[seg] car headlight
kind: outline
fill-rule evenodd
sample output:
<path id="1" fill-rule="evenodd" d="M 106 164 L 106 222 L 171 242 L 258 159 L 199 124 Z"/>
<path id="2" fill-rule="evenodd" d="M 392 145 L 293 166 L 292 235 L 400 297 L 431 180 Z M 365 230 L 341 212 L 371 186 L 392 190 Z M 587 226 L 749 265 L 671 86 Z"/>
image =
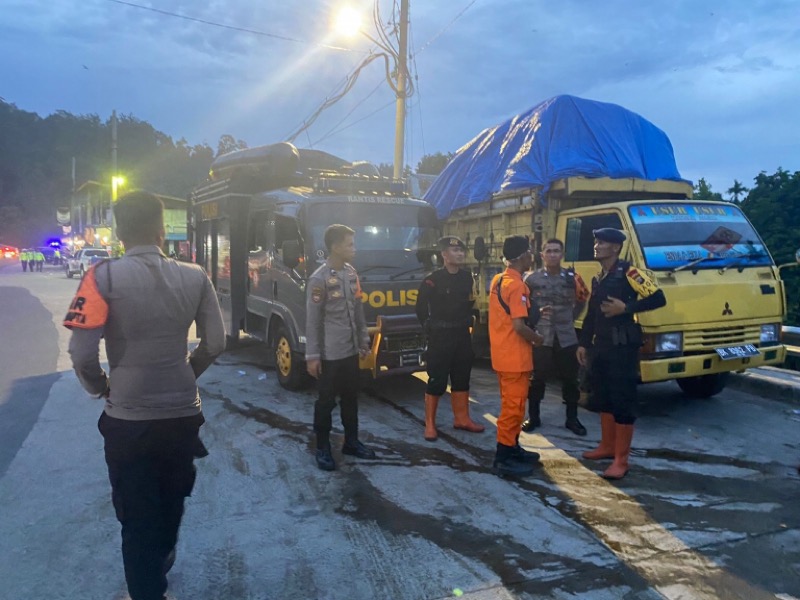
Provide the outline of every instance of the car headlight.
<path id="1" fill-rule="evenodd" d="M 682 352 L 682 332 L 672 332 L 670 333 L 655 334 L 654 339 L 654 351 L 658 353 L 665 352 Z"/>
<path id="2" fill-rule="evenodd" d="M 779 324 L 767 324 L 761 325 L 760 332 L 760 343 L 763 345 L 777 344 L 779 342 L 780 326 Z"/>

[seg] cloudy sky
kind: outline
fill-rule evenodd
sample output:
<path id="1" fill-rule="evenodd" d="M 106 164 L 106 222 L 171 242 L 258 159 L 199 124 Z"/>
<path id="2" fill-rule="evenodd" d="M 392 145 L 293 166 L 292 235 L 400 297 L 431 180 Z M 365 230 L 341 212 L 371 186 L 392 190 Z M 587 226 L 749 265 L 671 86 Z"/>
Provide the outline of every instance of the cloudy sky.
<path id="1" fill-rule="evenodd" d="M 482 130 L 559 93 L 620 104 L 651 120 L 671 137 L 681 175 L 693 181 L 703 176 L 722 193 L 737 179 L 749 186 L 758 171 L 800 170 L 800 2 L 794 0 L 457 0 L 411 0 L 411 68 L 418 85 L 408 107 L 406 162 L 414 166 L 424 153 L 454 151 Z M 145 120 L 174 138 L 215 145 L 221 134 L 229 133 L 253 146 L 284 140 L 339 88 L 374 45 L 364 36 L 347 39 L 331 32 L 332 17 L 347 0 L 206 0 L 3 0 L 0 27 L 0 96 L 22 109 L 46 115 L 58 110 L 108 117 L 113 109 Z M 364 68 L 352 90 L 295 140 L 298 146 L 314 146 L 355 161 L 393 162 L 394 98 L 379 60 Z M 348 0 L 366 14 L 363 30 L 375 37 L 371 0 Z M 384 21 L 391 20 L 394 0 L 379 0 Z"/>

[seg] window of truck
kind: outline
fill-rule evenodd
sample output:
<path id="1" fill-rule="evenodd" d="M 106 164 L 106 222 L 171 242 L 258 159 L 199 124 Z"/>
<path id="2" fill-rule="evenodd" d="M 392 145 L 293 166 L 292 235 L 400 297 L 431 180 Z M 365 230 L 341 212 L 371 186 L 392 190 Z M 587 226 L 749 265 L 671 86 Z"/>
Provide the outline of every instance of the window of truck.
<path id="1" fill-rule="evenodd" d="M 620 217 L 617 213 L 603 213 L 576 217 L 571 217 L 567 219 L 565 246 L 565 262 L 594 261 L 594 229 L 608 228 L 623 229 Z"/>
<path id="2" fill-rule="evenodd" d="M 353 262 L 357 269 L 365 268 L 394 270 L 413 267 L 419 264 L 416 254 L 417 249 L 434 246 L 439 235 L 433 208 L 398 204 L 393 205 L 349 202 L 334 202 L 311 206 L 308 215 L 307 223 L 311 236 L 313 249 L 309 249 L 319 260 L 327 254 L 324 243 L 324 232 L 327 226 L 333 223 L 341 223 L 355 230 L 356 257 Z"/>
<path id="3" fill-rule="evenodd" d="M 671 270 L 691 263 L 691 270 L 699 269 L 742 268 L 771 265 L 773 261 L 761 239 L 740 209 L 734 205 L 723 205 L 700 202 L 692 203 L 683 202 L 678 204 L 658 203 L 632 204 L 628 209 L 647 267 L 652 270 Z"/>

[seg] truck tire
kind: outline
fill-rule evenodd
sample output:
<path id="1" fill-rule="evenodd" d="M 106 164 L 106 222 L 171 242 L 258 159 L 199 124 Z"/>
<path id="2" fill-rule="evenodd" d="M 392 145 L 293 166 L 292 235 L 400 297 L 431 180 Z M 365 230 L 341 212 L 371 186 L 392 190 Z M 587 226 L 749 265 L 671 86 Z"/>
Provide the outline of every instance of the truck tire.
<path id="1" fill-rule="evenodd" d="M 308 377 L 305 368 L 305 362 L 298 352 L 292 347 L 292 339 L 285 325 L 282 323 L 277 326 L 273 340 L 273 347 L 275 355 L 275 363 L 278 380 L 281 386 L 290 391 L 300 390 L 308 384 Z"/>
<path id="2" fill-rule="evenodd" d="M 85 276 L 85 271 L 83 265 L 81 265 L 79 275 L 80 275 L 80 279 L 83 280 Z"/>
<path id="3" fill-rule="evenodd" d="M 716 373 L 707 375 L 677 379 L 677 382 L 682 391 L 688 396 L 694 398 L 709 398 L 721 392 L 726 385 L 729 373 Z"/>
<path id="4" fill-rule="evenodd" d="M 65 270 L 66 274 L 66 277 L 72 279 L 73 277 L 73 272 L 71 271 L 70 270 L 68 266 L 67 266 Z"/>

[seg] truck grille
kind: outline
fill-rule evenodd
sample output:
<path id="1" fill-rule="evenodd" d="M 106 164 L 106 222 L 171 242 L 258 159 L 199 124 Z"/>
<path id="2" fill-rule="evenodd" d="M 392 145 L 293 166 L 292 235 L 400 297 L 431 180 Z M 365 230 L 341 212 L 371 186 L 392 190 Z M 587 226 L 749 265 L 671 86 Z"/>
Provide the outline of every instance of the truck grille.
<path id="1" fill-rule="evenodd" d="M 425 345 L 424 337 L 420 335 L 403 336 L 395 335 L 388 336 L 383 339 L 384 346 L 384 350 L 391 352 L 401 352 L 413 350 L 423 350 Z"/>
<path id="2" fill-rule="evenodd" d="M 751 344 L 758 345 L 760 340 L 760 325 L 751 325 L 747 326 L 739 326 L 688 331 L 684 333 L 684 352 L 711 351 L 717 348 L 745 344 Z"/>

